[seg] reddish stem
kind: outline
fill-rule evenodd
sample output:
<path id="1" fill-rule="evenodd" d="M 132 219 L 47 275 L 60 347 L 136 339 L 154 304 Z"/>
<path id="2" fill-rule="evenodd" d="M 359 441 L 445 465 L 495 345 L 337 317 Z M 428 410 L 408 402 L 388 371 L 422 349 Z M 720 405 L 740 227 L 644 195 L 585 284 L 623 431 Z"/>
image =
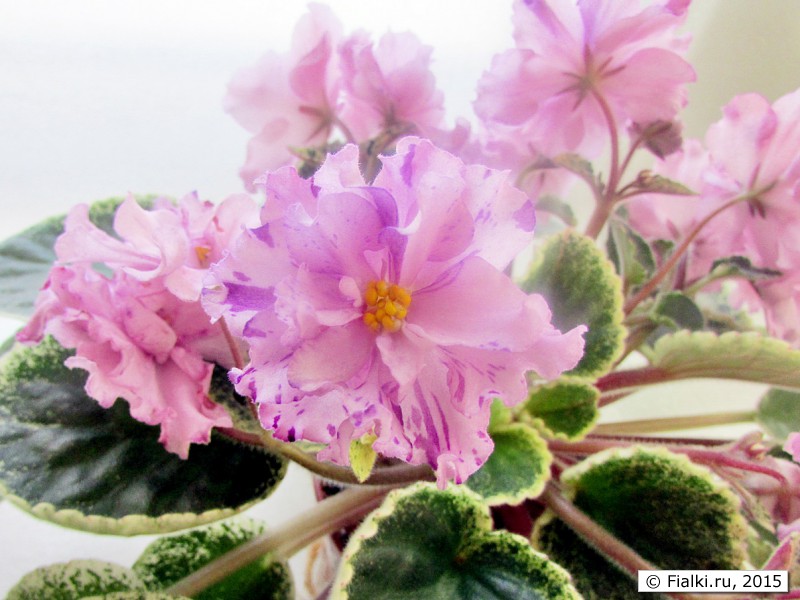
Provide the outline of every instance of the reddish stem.
<path id="1" fill-rule="evenodd" d="M 749 198 L 749 196 L 739 196 L 717 208 L 698 223 L 695 227 L 678 247 L 663 264 L 648 282 L 637 292 L 637 294 L 627 301 L 624 307 L 625 314 L 630 314 L 636 306 L 644 300 L 649 297 L 658 285 L 673 269 L 694 240 L 701 231 L 710 221 L 730 207 L 740 202 Z"/>

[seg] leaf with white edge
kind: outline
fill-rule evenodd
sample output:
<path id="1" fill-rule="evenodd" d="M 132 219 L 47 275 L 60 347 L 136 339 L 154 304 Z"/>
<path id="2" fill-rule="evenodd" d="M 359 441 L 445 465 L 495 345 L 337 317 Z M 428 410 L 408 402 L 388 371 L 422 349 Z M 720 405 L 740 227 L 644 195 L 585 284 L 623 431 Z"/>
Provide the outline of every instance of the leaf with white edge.
<path id="1" fill-rule="evenodd" d="M 186 461 L 166 451 L 158 441 L 159 430 L 130 418 L 126 402 L 120 401 L 106 410 L 85 394 L 86 371 L 66 369 L 62 363 L 70 353 L 49 338 L 37 347 L 20 348 L 7 356 L 0 370 L 0 490 L 9 500 L 38 517 L 69 527 L 103 533 L 126 535 L 174 531 L 231 516 L 269 495 L 282 479 L 287 465 L 282 458 L 214 434 L 209 445 L 193 445 Z"/>
<path id="2" fill-rule="evenodd" d="M 531 419 L 534 424 L 541 429 L 545 437 L 573 441 L 581 440 L 594 426 L 599 416 L 598 405 L 601 391 L 587 382 L 565 377 L 545 385 L 534 387 L 527 402 L 523 405 L 521 414 L 524 419 Z"/>
<path id="3" fill-rule="evenodd" d="M 552 456 L 545 442 L 536 430 L 525 424 L 517 423 L 496 428 L 489 433 L 495 445 L 494 450 L 485 463 L 467 479 L 466 485 L 481 496 L 488 505 L 495 506 L 504 504 L 517 505 L 527 499 L 538 497 L 542 492 L 546 483 L 550 478 L 550 466 L 552 462 Z"/>
<path id="4" fill-rule="evenodd" d="M 55 258 L 54 245 L 57 238 L 62 233 L 65 215 L 47 219 L 16 235 L 0 243 L 0 314 L 13 317 L 26 318 L 32 314 L 35 299 L 40 289 L 45 282 Z M 109 233 L 113 233 L 112 228 L 113 214 L 124 198 L 112 198 L 95 203 L 90 207 L 89 218 L 97 226 Z M 150 197 L 141 197 L 136 200 L 146 206 L 150 204 Z"/>
<path id="5" fill-rule="evenodd" d="M 158 592 L 142 592 L 130 591 L 128 592 L 117 592 L 100 596 L 93 596 L 82 598 L 80 600 L 192 600 L 184 596 L 176 596 Z"/>
<path id="6" fill-rule="evenodd" d="M 133 565 L 133 569 L 144 583 L 148 590 L 164 590 L 226 553 L 264 532 L 266 524 L 250 519 L 238 518 L 160 538 L 151 543 Z M 285 562 L 276 560 L 269 553 L 194 596 L 199 600 L 291 600 L 295 597 L 290 569 Z"/>
<path id="7" fill-rule="evenodd" d="M 589 329 L 585 336 L 585 348 L 583 358 L 569 374 L 587 377 L 595 377 L 605 374 L 623 353 L 626 330 L 622 323 L 624 317 L 621 281 L 613 266 L 590 238 L 569 230 L 558 235 L 552 236 L 540 250 L 529 275 L 523 286 L 526 291 L 539 293 L 546 299 L 553 314 L 552 321 L 562 332 L 584 323 Z"/>
<path id="8" fill-rule="evenodd" d="M 561 473 L 565 494 L 584 513 L 659 569 L 719 570 L 744 568 L 747 526 L 739 511 L 739 499 L 723 481 L 706 468 L 694 464 L 687 458 L 662 449 L 629 447 L 604 451 Z M 591 547 L 562 521 L 548 511 L 537 524 L 533 537 L 536 546 L 570 571 L 580 592 L 588 599 L 638 598 L 635 581 Z"/>
<path id="9" fill-rule="evenodd" d="M 800 393 L 781 389 L 770 389 L 760 400 L 757 411 L 757 421 L 768 434 L 777 442 L 784 443 L 791 433 L 800 431 Z"/>
<path id="10" fill-rule="evenodd" d="M 80 600 L 86 597 L 134 590 L 145 591 L 144 584 L 133 571 L 116 564 L 93 560 L 75 560 L 65 563 L 55 564 L 39 568 L 25 575 L 8 593 L 5 600 Z"/>
<path id="11" fill-rule="evenodd" d="M 780 388 L 800 389 L 800 351 L 791 348 L 786 342 L 752 332 L 728 332 L 720 335 L 710 332 L 696 332 L 680 331 L 673 334 L 662 336 L 647 354 L 653 366 L 658 369 L 664 380 L 675 380 L 702 377 L 742 380 L 769 384 Z"/>
<path id="12" fill-rule="evenodd" d="M 570 582 L 569 574 L 542 554 L 535 552 L 524 538 L 507 532 L 493 532 L 489 510 L 476 495 L 460 486 L 441 491 L 431 484 L 420 483 L 391 493 L 380 507 L 368 516 L 351 537 L 342 557 L 342 563 L 331 593 L 331 600 L 416 600 L 429 598 L 439 600 L 551 600 L 580 598 Z"/>

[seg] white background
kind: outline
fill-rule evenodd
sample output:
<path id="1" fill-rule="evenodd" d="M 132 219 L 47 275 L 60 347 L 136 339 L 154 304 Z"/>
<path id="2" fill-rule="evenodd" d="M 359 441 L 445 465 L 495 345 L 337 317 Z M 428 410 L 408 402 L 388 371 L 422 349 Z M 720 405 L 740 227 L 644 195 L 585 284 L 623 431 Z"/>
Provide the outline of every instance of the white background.
<path id="1" fill-rule="evenodd" d="M 247 134 L 220 110 L 227 79 L 237 70 L 252 63 L 267 49 L 286 50 L 295 20 L 305 11 L 305 3 L 286 0 L 230 0 L 224 4 L 200 0 L 73 1 L 0 1 L 0 240 L 52 214 L 65 212 L 75 203 L 134 193 L 158 193 L 180 196 L 193 189 L 215 202 L 242 189 L 236 173 L 244 157 Z M 759 90 L 772 100 L 800 85 L 800 2 L 788 0 L 698 0 L 686 29 L 696 35 L 691 56 L 697 67 L 699 82 L 692 89 L 686 119 L 688 133 L 699 137 L 733 93 Z M 499 0 L 408 0 L 404 2 L 336 0 L 329 2 L 349 31 L 362 27 L 374 32 L 413 30 L 425 42 L 434 46 L 434 72 L 446 95 L 450 118 L 469 115 L 475 82 L 495 53 L 511 46 L 510 2 Z M 7 503 L 0 503 L 0 594 L 4 594 L 22 574 L 36 566 L 74 558 L 101 558 L 129 565 L 150 538 L 127 539 L 83 534 L 36 521 Z M 617 409 L 614 418 L 630 418 L 622 410 L 640 411 L 645 404 L 649 414 L 670 414 L 681 399 L 691 410 L 696 396 L 715 398 L 726 407 L 737 397 L 735 408 L 752 405 L 754 394 L 747 386 L 692 385 L 678 387 Z M 288 481 L 256 512 L 272 523 L 281 522 L 312 504 L 307 475 L 293 468 Z M 0 334 L 12 332 L 12 325 L 0 323 Z"/>

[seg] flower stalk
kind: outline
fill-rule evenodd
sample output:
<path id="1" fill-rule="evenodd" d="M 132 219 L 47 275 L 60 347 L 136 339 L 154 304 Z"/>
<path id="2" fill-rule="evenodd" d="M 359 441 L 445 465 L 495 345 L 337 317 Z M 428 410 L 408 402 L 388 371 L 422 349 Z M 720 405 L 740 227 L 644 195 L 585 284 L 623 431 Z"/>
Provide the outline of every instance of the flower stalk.
<path id="1" fill-rule="evenodd" d="M 165 593 L 176 596 L 193 596 L 199 593 L 263 556 L 272 553 L 276 560 L 286 560 L 298 551 L 318 538 L 358 521 L 380 504 L 386 493 L 386 489 L 366 488 L 350 488 L 320 502 L 310 510 L 279 527 L 265 533 L 237 547 L 166 589 Z"/>

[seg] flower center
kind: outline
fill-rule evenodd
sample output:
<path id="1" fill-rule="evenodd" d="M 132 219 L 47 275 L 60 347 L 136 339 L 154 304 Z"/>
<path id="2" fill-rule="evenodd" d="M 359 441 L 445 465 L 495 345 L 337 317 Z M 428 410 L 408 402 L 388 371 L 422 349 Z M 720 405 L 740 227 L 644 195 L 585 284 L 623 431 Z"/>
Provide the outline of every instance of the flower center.
<path id="1" fill-rule="evenodd" d="M 390 285 L 382 281 L 373 281 L 368 284 L 365 294 L 365 300 L 366 304 L 363 319 L 364 323 L 374 331 L 378 332 L 382 329 L 392 333 L 399 330 L 402 322 L 406 316 L 412 299 L 409 291 L 395 284 Z"/>

